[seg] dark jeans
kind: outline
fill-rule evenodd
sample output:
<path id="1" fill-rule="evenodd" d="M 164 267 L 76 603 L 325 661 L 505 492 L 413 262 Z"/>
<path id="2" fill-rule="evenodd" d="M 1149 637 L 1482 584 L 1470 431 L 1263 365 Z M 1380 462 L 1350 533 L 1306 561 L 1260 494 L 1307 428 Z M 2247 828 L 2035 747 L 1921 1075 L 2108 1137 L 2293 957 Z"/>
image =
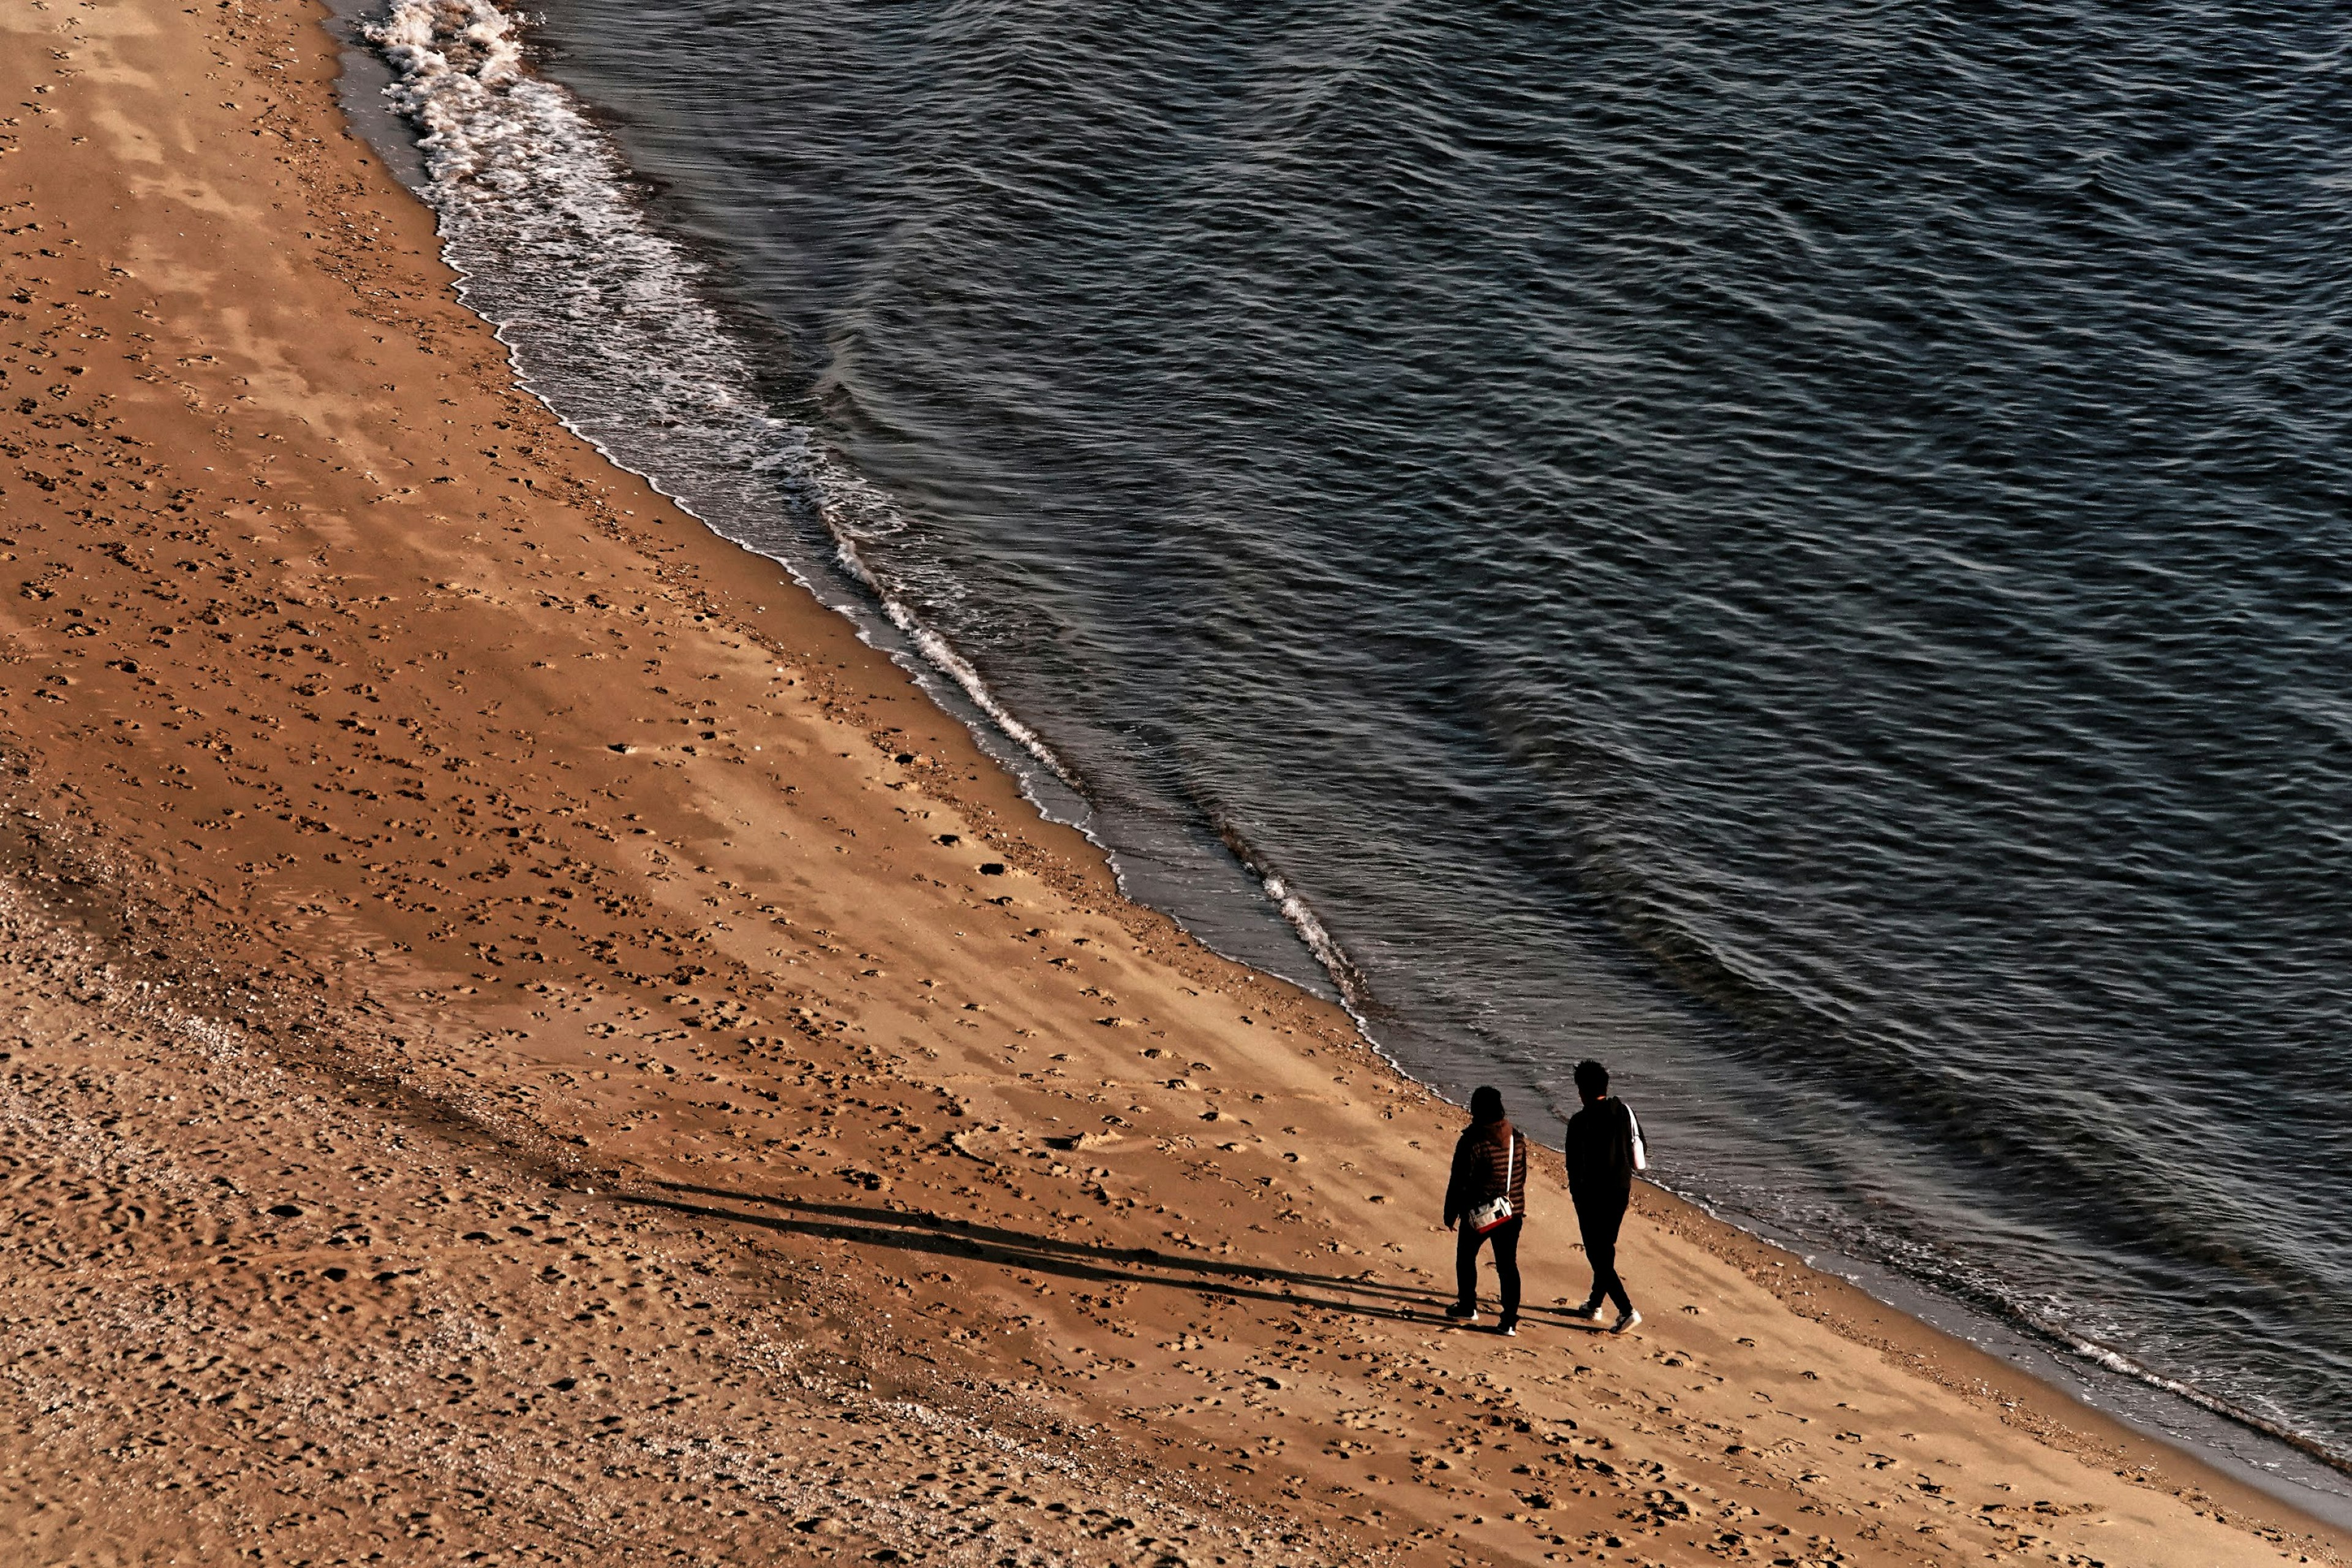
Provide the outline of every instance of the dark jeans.
<path id="1" fill-rule="evenodd" d="M 1462 1223 L 1457 1244 L 1456 1268 L 1459 1301 L 1475 1307 L 1477 1294 L 1476 1262 L 1481 1245 L 1492 1241 L 1495 1265 L 1501 1290 L 1502 1315 L 1506 1319 L 1516 1319 L 1520 1302 L 1521 1282 L 1517 1258 L 1524 1216 L 1517 1216 L 1483 1236 L 1472 1229 L 1466 1220 Z"/>
<path id="2" fill-rule="evenodd" d="M 1590 1302 L 1596 1305 L 1605 1297 L 1623 1314 L 1633 1310 L 1629 1296 L 1615 1267 L 1614 1258 L 1618 1236 L 1625 1210 L 1622 1205 L 1588 1206 L 1579 1205 L 1577 1210 L 1582 1241 L 1594 1274 Z"/>

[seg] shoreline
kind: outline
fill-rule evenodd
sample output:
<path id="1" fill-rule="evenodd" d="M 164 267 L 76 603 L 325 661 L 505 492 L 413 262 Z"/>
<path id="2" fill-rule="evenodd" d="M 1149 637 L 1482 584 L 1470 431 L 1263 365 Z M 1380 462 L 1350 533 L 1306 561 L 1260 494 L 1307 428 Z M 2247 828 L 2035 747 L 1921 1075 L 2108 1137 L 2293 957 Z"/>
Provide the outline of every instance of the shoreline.
<path id="1" fill-rule="evenodd" d="M 593 1561 L 671 1532 L 719 1550 L 955 1557 L 1023 1531 L 1038 1555 L 1234 1551 L 1258 1560 L 1607 1558 L 1724 1545 L 1792 1561 L 1910 1562 L 2019 1542 L 2132 1563 L 2346 1551 L 2313 1521 L 2256 1547 L 2281 1505 L 1652 1190 L 1627 1244 L 1652 1322 L 1630 1342 L 1585 1339 L 1541 1307 L 1581 1279 L 1565 1246 L 1531 1265 L 1530 1331 L 1517 1342 L 1448 1331 L 1433 1320 L 1449 1248 L 1423 1211 L 1456 1113 L 1366 1051 L 1339 1009 L 1205 952 L 1163 915 L 1121 901 L 1099 850 L 1047 821 L 899 668 L 774 568 L 666 506 L 520 394 L 488 328 L 455 303 L 427 216 L 340 126 L 330 40 L 307 7 L 231 5 L 214 14 L 137 5 L 58 6 L 20 18 L 27 121 L 1 161 L 24 290 L 11 330 L 9 442 L 7 549 L 24 588 L 3 610 L 15 1159 L 41 1218 L 21 1227 L 10 1304 L 75 1353 L 20 1367 L 7 1524 L 28 1561 L 173 1531 L 294 1561 L 398 1521 L 409 1539 Z M 575 1473 L 614 1510 L 601 1522 L 476 1507 L 462 1479 L 525 1456 L 550 1498 Z M 297 1442 L 313 1471 L 308 1518 L 274 1538 L 273 1459 Z M 150 1473 L 176 1463 L 195 1509 L 155 1521 Z M 610 1388 L 560 1453 L 531 1434 Z M 438 1470 L 406 1435 L 452 1422 Z M 76 1303 L 94 1290 L 153 1315 L 110 1318 Z M 754 1489 L 719 1516 L 679 1492 Z M 1549 1155 L 1532 1225 L 1563 1207 Z M 617 1466 L 611 1432 L 661 1426 Z"/>
<path id="2" fill-rule="evenodd" d="M 1415 1076 L 1372 1034 L 1356 987 L 1362 979 L 1309 907 L 1259 865 L 1249 844 L 1219 823 L 1217 828 L 1243 879 L 1273 906 L 1268 924 L 1284 930 L 1316 973 L 1309 983 L 1265 962 L 1269 954 L 1213 943 L 1183 910 L 1163 907 L 1135 892 L 1118 848 L 1096 832 L 1095 805 L 1066 763 L 1007 707 L 947 638 L 890 595 L 865 561 L 853 533 L 825 523 L 830 552 L 794 551 L 748 541 L 695 510 L 691 497 L 665 487 L 666 475 L 610 449 L 563 408 L 563 395 L 533 385 L 517 328 L 478 310 L 507 346 L 515 375 L 565 426 L 615 466 L 636 475 L 722 540 L 783 569 L 823 604 L 851 621 L 861 641 L 897 665 L 1007 771 L 1041 817 L 1075 828 L 1107 863 L 1118 896 L 1158 910 L 1192 940 L 1236 964 L 1339 1003 L 1370 1048 L 1409 1079 Z M 1839 1254 L 1834 1272 L 1882 1304 L 2014 1365 L 2070 1403 L 2098 1412 L 2129 1430 L 2190 1455 L 2283 1503 L 2352 1527 L 2352 1494 L 2315 1498 L 2305 1480 L 2264 1472 L 2263 1458 L 2232 1452 L 2225 1439 L 2234 1435 L 2276 1450 L 2275 1459 L 2352 1479 L 2352 1466 L 2305 1438 L 2029 1315 L 1946 1297 L 1881 1260 Z M 331 0 L 345 71 L 337 94 L 349 125 L 417 199 L 431 206 L 430 179 L 414 126 L 382 103 L 362 101 L 377 82 L 389 89 L 397 79 L 357 29 L 363 5 Z M 1833 1250 L 1815 1242 L 1775 1240 L 1759 1224 L 1724 1219 L 1702 1200 L 1683 1197 L 1721 1222 L 1790 1254 Z M 815 491 L 831 492 L 839 479 L 822 477 L 835 460 L 822 457 L 811 464 Z M 349 79 L 356 67 L 369 84 L 355 96 Z M 522 48 L 529 25 L 518 22 L 509 40 Z M 2076 1358 L 2099 1368 L 2088 1373 L 2072 1363 Z"/>

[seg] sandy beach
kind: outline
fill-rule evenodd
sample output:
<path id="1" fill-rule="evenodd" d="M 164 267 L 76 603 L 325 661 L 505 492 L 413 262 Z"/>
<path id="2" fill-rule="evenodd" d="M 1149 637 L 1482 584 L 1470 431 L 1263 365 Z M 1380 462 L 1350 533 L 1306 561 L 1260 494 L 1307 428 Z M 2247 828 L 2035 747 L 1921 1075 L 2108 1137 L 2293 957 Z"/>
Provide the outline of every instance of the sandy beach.
<path id="1" fill-rule="evenodd" d="M 957 726 L 778 568 L 721 542 L 558 426 L 453 294 L 428 216 L 342 127 L 321 13 L 304 5 L 14 0 L 5 12 L 0 371 L 0 1058 L 7 1070 L 0 1553 L 8 1563 L 1601 1563 L 2228 1564 L 2345 1561 L 2342 1538 L 1651 1189 L 1640 1192 L 1622 1257 L 1648 1321 L 1612 1339 L 1560 1317 L 1587 1283 L 1555 1154 L 1531 1184 L 1528 1321 L 1516 1340 L 1446 1326 L 1453 1249 L 1437 1214 L 1460 1112 L 1385 1067 L 1337 1008 L 1207 953 L 1160 914 L 1128 904 L 1080 836 L 1043 823 Z"/>

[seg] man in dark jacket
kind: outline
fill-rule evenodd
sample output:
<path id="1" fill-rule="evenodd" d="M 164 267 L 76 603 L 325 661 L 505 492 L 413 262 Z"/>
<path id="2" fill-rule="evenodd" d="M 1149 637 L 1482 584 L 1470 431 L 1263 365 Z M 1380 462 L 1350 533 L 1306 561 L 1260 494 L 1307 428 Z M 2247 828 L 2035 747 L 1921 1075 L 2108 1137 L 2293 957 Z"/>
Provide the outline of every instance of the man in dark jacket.
<path id="1" fill-rule="evenodd" d="M 1583 1108 L 1568 1121 L 1564 1147 L 1570 1193 L 1594 1279 L 1590 1300 L 1569 1315 L 1590 1321 L 1597 1320 L 1604 1297 L 1616 1306 L 1619 1315 L 1610 1331 L 1623 1333 L 1642 1321 L 1615 1268 L 1615 1249 L 1622 1221 L 1629 1204 L 1634 1165 L 1634 1123 L 1628 1107 L 1609 1096 L 1609 1073 L 1600 1063 L 1586 1059 L 1575 1068 L 1575 1079 Z"/>
<path id="2" fill-rule="evenodd" d="M 1481 1244 L 1491 1239 L 1501 1293 L 1500 1333 L 1516 1334 L 1521 1289 L 1517 1253 L 1526 1210 L 1527 1141 L 1507 1120 L 1498 1090 L 1482 1086 L 1471 1098 L 1472 1122 L 1458 1141 L 1444 1206 L 1444 1225 L 1459 1228 L 1456 1258 L 1458 1301 L 1447 1309 L 1447 1317 L 1465 1321 L 1476 1321 L 1476 1261 Z M 1476 1227 L 1473 1214 L 1500 1196 L 1509 1199 L 1510 1218 L 1482 1234 Z"/>

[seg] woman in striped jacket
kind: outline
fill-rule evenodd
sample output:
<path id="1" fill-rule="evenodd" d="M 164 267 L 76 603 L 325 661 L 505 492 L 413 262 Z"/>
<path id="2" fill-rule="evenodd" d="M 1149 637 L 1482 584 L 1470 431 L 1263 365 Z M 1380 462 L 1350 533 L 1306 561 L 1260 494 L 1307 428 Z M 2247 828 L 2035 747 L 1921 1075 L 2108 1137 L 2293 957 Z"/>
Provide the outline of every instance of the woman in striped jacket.
<path id="1" fill-rule="evenodd" d="M 1475 1322 L 1478 1317 L 1476 1264 L 1481 1245 L 1491 1240 L 1501 1294 L 1500 1332 L 1515 1335 L 1522 1290 L 1516 1256 L 1525 1215 L 1528 1142 L 1507 1121 L 1498 1089 L 1481 1086 L 1471 1098 L 1471 1124 L 1458 1140 L 1444 1202 L 1444 1224 L 1458 1230 L 1456 1262 L 1458 1298 L 1446 1315 L 1460 1321 Z M 1508 1217 L 1491 1225 L 1496 1211 L 1489 1207 L 1497 1198 L 1508 1200 Z"/>

